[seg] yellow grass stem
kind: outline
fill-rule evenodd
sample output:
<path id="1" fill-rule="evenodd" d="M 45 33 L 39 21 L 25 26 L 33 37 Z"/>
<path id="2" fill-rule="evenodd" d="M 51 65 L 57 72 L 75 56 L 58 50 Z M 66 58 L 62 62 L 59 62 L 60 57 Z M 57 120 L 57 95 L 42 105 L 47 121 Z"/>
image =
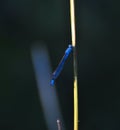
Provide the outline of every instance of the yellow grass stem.
<path id="1" fill-rule="evenodd" d="M 72 44 L 75 48 L 76 44 L 76 38 L 75 25 L 75 11 L 74 6 L 75 8 L 74 4 L 74 0 L 70 0 L 70 11 L 71 25 L 71 32 Z"/>
<path id="2" fill-rule="evenodd" d="M 74 130 L 78 130 L 78 88 L 77 73 L 77 62 L 76 47 L 76 37 L 75 22 L 75 11 L 74 0 L 70 0 L 70 11 L 71 25 L 71 34 L 73 49 L 73 62 L 74 76 Z"/>

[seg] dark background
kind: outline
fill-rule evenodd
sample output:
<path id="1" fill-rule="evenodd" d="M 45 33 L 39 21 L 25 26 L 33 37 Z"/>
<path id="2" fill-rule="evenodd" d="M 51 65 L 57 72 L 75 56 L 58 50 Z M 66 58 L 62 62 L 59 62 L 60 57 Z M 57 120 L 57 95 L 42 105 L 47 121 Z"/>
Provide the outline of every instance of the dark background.
<path id="1" fill-rule="evenodd" d="M 48 49 L 53 69 L 56 67 L 66 48 L 71 41 L 69 10 L 69 0 L 1 0 L 0 3 L 0 130 L 46 130 L 46 123 L 44 119 L 42 110 L 37 91 L 36 82 L 31 59 L 30 50 L 31 45 L 35 42 L 43 41 Z M 76 0 L 76 19 L 77 41 L 78 63 L 79 98 L 79 130 L 120 130 L 120 65 L 119 32 L 120 28 L 118 16 L 119 16 L 119 4 L 113 5 L 112 0 L 90 0 L 92 1 L 84 0 Z M 57 81 L 57 92 L 59 97 L 63 116 L 67 130 L 73 130 L 73 85 L 72 58 L 69 59 L 61 75 Z"/>

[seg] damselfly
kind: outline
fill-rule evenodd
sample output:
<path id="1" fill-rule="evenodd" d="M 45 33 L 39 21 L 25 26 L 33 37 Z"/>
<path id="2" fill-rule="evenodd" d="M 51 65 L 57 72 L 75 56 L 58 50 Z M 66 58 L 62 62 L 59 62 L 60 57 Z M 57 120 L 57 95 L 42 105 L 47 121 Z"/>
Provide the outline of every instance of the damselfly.
<path id="1" fill-rule="evenodd" d="M 55 82 L 55 81 L 60 74 L 64 66 L 65 62 L 72 51 L 73 50 L 73 46 L 71 45 L 69 45 L 65 52 L 65 53 L 57 67 L 55 71 L 53 72 L 51 82 L 50 80 L 50 85 L 53 86 Z"/>

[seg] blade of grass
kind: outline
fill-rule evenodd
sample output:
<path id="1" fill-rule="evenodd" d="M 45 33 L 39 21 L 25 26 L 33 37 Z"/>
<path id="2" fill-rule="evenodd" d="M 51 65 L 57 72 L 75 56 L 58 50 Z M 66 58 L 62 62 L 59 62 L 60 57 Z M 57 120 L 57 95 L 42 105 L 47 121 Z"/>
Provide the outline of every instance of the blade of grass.
<path id="1" fill-rule="evenodd" d="M 58 130 L 62 130 L 61 127 L 60 120 L 58 118 L 57 122 Z"/>
<path id="2" fill-rule="evenodd" d="M 73 62 L 74 76 L 74 130 L 78 130 L 78 88 L 77 73 L 77 61 L 76 46 L 76 37 L 75 22 L 75 11 L 74 0 L 70 0 L 70 12 L 71 26 L 71 36 L 72 40 L 73 52 Z"/>

